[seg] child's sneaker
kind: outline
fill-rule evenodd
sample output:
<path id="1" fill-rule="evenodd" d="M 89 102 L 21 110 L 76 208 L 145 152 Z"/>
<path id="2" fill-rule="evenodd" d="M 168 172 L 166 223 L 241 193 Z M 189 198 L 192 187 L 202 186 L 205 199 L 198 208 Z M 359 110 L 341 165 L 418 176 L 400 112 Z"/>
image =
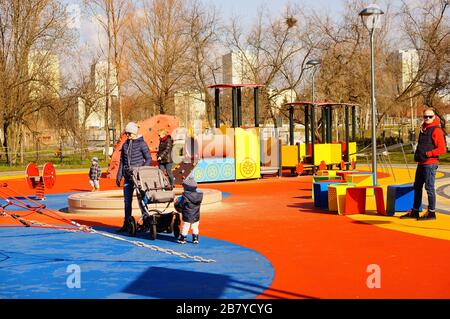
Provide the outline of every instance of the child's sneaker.
<path id="1" fill-rule="evenodd" d="M 193 234 L 192 237 L 192 242 L 195 244 L 199 244 L 199 235 L 197 235 Z"/>
<path id="2" fill-rule="evenodd" d="M 186 242 L 186 237 L 182 235 L 181 234 L 178 240 L 178 243 L 183 244 L 187 243 Z"/>

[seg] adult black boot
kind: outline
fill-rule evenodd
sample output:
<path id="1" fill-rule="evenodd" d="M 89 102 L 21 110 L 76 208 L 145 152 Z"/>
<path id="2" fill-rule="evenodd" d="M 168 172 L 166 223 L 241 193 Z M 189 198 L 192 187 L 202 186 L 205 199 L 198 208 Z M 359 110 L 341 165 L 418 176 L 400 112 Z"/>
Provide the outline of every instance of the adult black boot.
<path id="1" fill-rule="evenodd" d="M 409 211 L 405 214 L 400 216 L 401 219 L 418 219 L 419 217 L 419 212 L 414 210 L 411 210 Z"/>
<path id="2" fill-rule="evenodd" d="M 429 211 L 425 212 L 422 216 L 418 217 L 417 221 L 418 220 L 422 221 L 427 220 L 436 220 L 436 217 L 435 212 Z"/>
<path id="3" fill-rule="evenodd" d="M 128 226 L 127 219 L 125 219 L 123 225 L 120 229 L 116 230 L 116 233 L 123 233 L 128 231 Z"/>

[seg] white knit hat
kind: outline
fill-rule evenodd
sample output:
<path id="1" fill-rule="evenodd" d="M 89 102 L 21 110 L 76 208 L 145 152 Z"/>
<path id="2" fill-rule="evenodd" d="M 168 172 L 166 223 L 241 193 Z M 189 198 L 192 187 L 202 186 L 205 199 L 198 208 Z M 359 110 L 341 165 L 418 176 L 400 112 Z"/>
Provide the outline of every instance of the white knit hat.
<path id="1" fill-rule="evenodd" d="M 137 124 L 133 122 L 129 122 L 126 126 L 125 131 L 127 133 L 131 133 L 137 135 L 138 131 L 138 126 Z"/>
<path id="2" fill-rule="evenodd" d="M 186 187 L 191 188 L 195 188 L 197 187 L 197 183 L 192 175 L 188 175 L 182 183 L 183 186 Z"/>

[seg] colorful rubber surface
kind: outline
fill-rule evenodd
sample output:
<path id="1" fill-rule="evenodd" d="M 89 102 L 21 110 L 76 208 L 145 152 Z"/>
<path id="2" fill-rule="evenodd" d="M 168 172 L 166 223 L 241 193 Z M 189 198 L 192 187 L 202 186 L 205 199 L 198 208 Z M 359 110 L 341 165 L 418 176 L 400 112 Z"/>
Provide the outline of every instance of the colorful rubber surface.
<path id="1" fill-rule="evenodd" d="M 216 259 L 215 263 L 202 263 L 146 249 L 93 234 L 73 233 L 52 229 L 24 228 L 3 228 L 0 234 L 0 298 L 43 298 L 48 299 L 71 298 L 152 298 L 179 299 L 254 298 L 264 292 L 271 284 L 274 272 L 268 260 L 255 251 L 231 243 L 205 237 L 201 237 L 201 245 L 187 244 L 182 246 L 177 244 L 174 237 L 168 234 L 160 234 L 156 243 L 143 234 L 136 240 L 157 245 L 161 248 L 170 248 L 194 256 L 200 254 L 203 258 Z M 79 269 L 80 288 L 76 287 L 75 271 Z M 114 232 L 109 228 L 100 228 L 107 232 Z"/>
<path id="2" fill-rule="evenodd" d="M 400 221 L 397 216 L 389 217 L 366 214 L 349 217 L 314 208 L 311 196 L 311 177 L 289 177 L 211 184 L 207 186 L 231 194 L 216 209 L 203 211 L 200 226 L 201 242 L 198 246 L 188 243 L 184 247 L 170 240 L 158 239 L 152 243 L 176 250 L 195 250 L 196 255 L 218 259 L 217 265 L 193 263 L 160 254 L 151 261 L 136 247 L 125 247 L 113 240 L 91 238 L 87 235 L 78 241 L 79 234 L 40 234 L 40 230 L 22 228 L 17 223 L 13 228 L 5 226 L 13 223 L 10 218 L 0 217 L 1 250 L 64 259 L 51 262 L 44 258 L 44 267 L 57 267 L 34 273 L 31 268 L 42 266 L 37 259 L 36 265 L 23 265 L 28 271 L 21 271 L 12 261 L 19 256 L 0 255 L 0 267 L 8 264 L 7 270 L 0 268 L 0 294 L 19 297 L 32 293 L 34 298 L 46 297 L 50 286 L 42 283 L 43 279 L 56 281 L 66 290 L 67 265 L 77 259 L 86 261 L 85 291 L 76 296 L 84 298 L 128 297 L 133 298 L 180 298 L 180 286 L 184 280 L 189 280 L 189 274 L 204 281 L 206 287 L 213 285 L 208 294 L 213 298 L 450 298 L 450 273 L 448 269 L 450 258 L 450 217 L 438 212 L 436 221 Z M 59 175 L 54 188 L 48 191 L 53 194 L 86 191 L 90 188 L 85 174 Z M 77 222 L 107 229 L 121 226 L 122 218 L 76 216 Z M 367 285 L 371 265 L 379 265 L 382 287 L 374 289 Z M 26 194 L 31 194 L 23 178 L 8 181 L 11 187 Z M 398 173 L 395 181 L 389 178 L 381 180 L 384 184 L 405 183 L 409 180 Z M 112 276 L 115 289 L 106 291 L 106 281 L 98 279 L 103 275 Z M 115 189 L 114 181 L 101 179 L 101 189 Z M 52 221 L 35 214 L 32 218 L 48 222 Z M 131 267 L 129 261 L 144 261 L 145 267 L 138 263 Z M 157 285 L 156 292 L 147 292 L 151 284 Z M 16 281 L 5 288 L 5 278 Z M 223 283 L 216 285 L 208 279 L 217 278 Z M 95 292 L 94 276 L 98 282 L 99 292 Z M 27 283 L 33 276 L 37 278 L 33 285 Z M 54 293 L 59 296 L 75 292 L 59 292 Z M 229 288 L 242 281 L 238 289 Z M 187 298 L 196 292 L 184 292 Z"/>

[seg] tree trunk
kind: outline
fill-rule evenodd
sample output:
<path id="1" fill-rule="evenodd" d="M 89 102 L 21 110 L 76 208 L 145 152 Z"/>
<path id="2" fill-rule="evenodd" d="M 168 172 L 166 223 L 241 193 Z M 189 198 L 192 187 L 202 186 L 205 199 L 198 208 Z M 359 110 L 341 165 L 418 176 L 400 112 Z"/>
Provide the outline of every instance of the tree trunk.
<path id="1" fill-rule="evenodd" d="M 20 138 L 19 136 L 20 144 L 20 162 L 22 166 L 24 163 L 24 126 L 25 125 L 21 124 L 20 133 Z"/>
<path id="2" fill-rule="evenodd" d="M 7 161 L 10 167 L 17 164 L 19 145 L 19 137 L 18 139 L 19 134 L 16 133 L 20 131 L 20 124 L 14 121 L 4 124 L 5 134 L 4 138 L 5 140 L 4 145 L 5 149 L 6 147 Z M 6 128 L 5 125 L 6 124 Z"/>
<path id="3" fill-rule="evenodd" d="M 118 99 L 119 117 L 119 135 L 121 134 L 124 129 L 123 116 L 122 106 L 121 91 L 121 86 L 119 83 L 118 79 L 117 78 L 118 84 Z"/>
<path id="4" fill-rule="evenodd" d="M 166 94 L 165 92 L 163 97 L 162 95 L 159 100 L 159 114 L 165 114 L 165 100 Z"/>
<path id="5" fill-rule="evenodd" d="M 8 165 L 11 165 L 10 158 L 8 142 L 8 134 L 9 122 L 7 121 L 6 120 L 3 124 L 3 129 L 4 137 L 3 146 L 6 158 L 6 161 Z"/>
<path id="6" fill-rule="evenodd" d="M 214 112 L 212 111 L 214 107 L 213 100 L 210 94 L 208 93 L 207 88 L 204 90 L 205 94 L 205 100 L 206 112 L 207 120 L 209 127 L 214 127 L 215 125 L 215 118 L 213 118 Z"/>
<path id="7" fill-rule="evenodd" d="M 105 113 L 105 134 L 106 132 L 105 141 L 105 153 L 104 158 L 105 162 L 108 162 L 109 156 L 110 139 L 109 128 L 109 114 L 110 92 L 110 77 L 111 71 L 110 67 L 111 55 L 111 49 L 112 45 L 111 40 L 111 27 L 110 6 L 109 2 L 106 7 L 107 23 L 108 50 L 107 55 L 107 71 L 105 87 L 106 94 Z"/>

